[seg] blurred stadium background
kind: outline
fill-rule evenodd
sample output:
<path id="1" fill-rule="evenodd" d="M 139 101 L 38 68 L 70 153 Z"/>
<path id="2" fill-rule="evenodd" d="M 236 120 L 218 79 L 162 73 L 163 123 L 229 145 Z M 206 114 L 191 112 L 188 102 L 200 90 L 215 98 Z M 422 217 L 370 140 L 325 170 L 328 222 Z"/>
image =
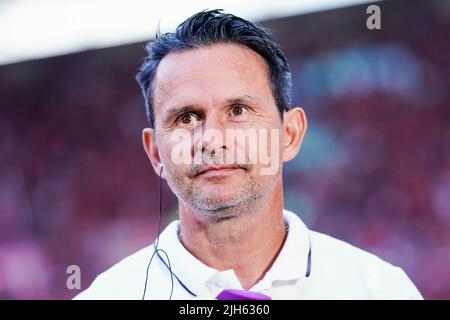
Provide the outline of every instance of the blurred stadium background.
<path id="1" fill-rule="evenodd" d="M 294 80 L 294 101 L 305 109 L 309 120 L 309 129 L 300 155 L 284 168 L 286 208 L 296 211 L 312 229 L 327 233 L 370 251 L 404 269 L 427 299 L 450 299 L 450 289 L 450 1 L 397 0 L 376 2 L 381 8 L 382 30 L 366 29 L 366 2 L 355 4 L 337 1 L 320 8 L 267 9 L 259 16 L 211 2 L 203 7 L 183 11 L 175 16 L 177 24 L 199 9 L 222 7 L 233 13 L 259 21 L 273 30 L 275 39 L 282 44 L 292 68 Z M 105 43 L 103 48 L 77 51 L 76 47 L 54 53 L 41 53 L 40 59 L 5 51 L 1 54 L 0 77 L 0 299 L 70 299 L 80 291 L 66 288 L 66 266 L 80 265 L 82 278 L 82 288 L 86 288 L 95 276 L 126 256 L 151 243 L 155 237 L 158 212 L 158 181 L 141 147 L 141 131 L 146 124 L 143 102 L 134 75 L 144 54 L 143 41 L 154 36 L 156 25 L 149 24 L 138 38 L 126 38 L 125 45 Z M 176 217 L 176 199 L 165 185 L 163 203 L 165 224 Z M 13 38 L 10 34 L 6 42 L 11 45 L 35 41 Z M 2 0 L 0 4 L 0 19 L 5 8 L 15 2 Z M 2 29 L 2 42 L 6 35 L 16 31 Z M 27 25 L 30 36 L 34 25 Z M 98 24 L 102 24 L 102 15 L 98 15 Z M 60 54 L 46 59 L 42 56 Z"/>

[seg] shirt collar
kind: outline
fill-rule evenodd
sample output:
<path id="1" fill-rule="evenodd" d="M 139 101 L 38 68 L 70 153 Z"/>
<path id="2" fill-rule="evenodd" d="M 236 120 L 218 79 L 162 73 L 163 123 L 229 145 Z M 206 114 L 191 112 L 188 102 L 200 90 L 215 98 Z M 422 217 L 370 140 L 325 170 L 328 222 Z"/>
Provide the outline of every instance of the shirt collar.
<path id="1" fill-rule="evenodd" d="M 158 248 L 164 250 L 170 258 L 177 259 L 172 261 L 171 262 L 171 268 L 174 275 L 187 287 L 194 293 L 197 294 L 207 281 L 219 271 L 208 266 L 199 260 L 194 256 L 183 246 L 178 237 L 179 231 L 179 219 L 169 224 L 160 236 Z M 164 258 L 165 254 L 160 256 Z"/>
<path id="2" fill-rule="evenodd" d="M 308 256 L 310 245 L 308 231 L 307 227 L 296 214 L 284 208 L 283 213 L 284 221 L 290 227 L 284 245 L 274 263 L 264 277 L 262 281 L 271 285 L 274 281 L 281 280 L 295 280 L 305 276 L 308 266 Z M 158 248 L 165 250 L 169 257 L 176 257 L 176 260 L 171 261 L 171 268 L 174 275 L 187 287 L 194 293 L 198 293 L 211 278 L 221 272 L 206 265 L 194 256 L 183 246 L 178 237 L 179 227 L 179 221 L 177 220 L 169 224 L 164 231 L 160 235 Z M 164 259 L 166 255 L 160 255 Z"/>
<path id="3" fill-rule="evenodd" d="M 284 208 L 283 213 L 285 223 L 289 226 L 289 230 L 283 246 L 278 256 L 269 270 L 264 277 L 262 281 L 267 281 L 271 282 L 279 280 L 295 280 L 303 277 L 307 274 L 308 266 L 308 258 L 310 247 L 309 233 L 308 229 L 301 219 L 294 213 Z"/>

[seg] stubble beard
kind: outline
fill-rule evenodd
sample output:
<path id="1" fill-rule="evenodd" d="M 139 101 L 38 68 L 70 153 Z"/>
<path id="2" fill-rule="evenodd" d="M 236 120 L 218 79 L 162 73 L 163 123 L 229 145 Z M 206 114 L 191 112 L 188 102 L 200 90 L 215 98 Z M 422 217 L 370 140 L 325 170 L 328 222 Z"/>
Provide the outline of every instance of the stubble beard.
<path id="1" fill-rule="evenodd" d="M 166 174 L 166 179 L 170 188 L 177 198 L 194 211 L 198 219 L 203 221 L 210 220 L 221 220 L 242 217 L 251 213 L 254 202 L 264 196 L 270 188 L 272 184 L 275 184 L 275 178 L 261 175 L 257 176 L 253 171 L 253 166 L 245 168 L 245 177 L 243 183 L 236 187 L 236 191 L 231 194 L 223 195 L 206 196 L 202 191 L 200 186 L 194 186 L 194 178 L 190 172 L 186 174 L 182 173 Z M 224 177 L 217 177 L 216 179 L 228 179 Z M 215 183 L 220 183 L 220 181 L 215 181 Z"/>

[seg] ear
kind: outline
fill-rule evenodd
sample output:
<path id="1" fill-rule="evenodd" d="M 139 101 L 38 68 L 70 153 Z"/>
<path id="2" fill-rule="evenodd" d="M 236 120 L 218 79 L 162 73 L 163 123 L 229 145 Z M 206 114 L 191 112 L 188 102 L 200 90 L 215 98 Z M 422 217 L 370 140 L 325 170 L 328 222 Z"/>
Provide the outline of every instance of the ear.
<path id="1" fill-rule="evenodd" d="M 159 154 L 158 145 L 156 141 L 155 133 L 153 128 L 144 128 L 142 134 L 143 146 L 146 153 L 150 161 L 153 168 L 158 176 L 160 175 L 161 171 L 161 160 Z M 164 169 L 161 174 L 161 178 L 165 178 Z"/>
<path id="2" fill-rule="evenodd" d="M 289 110 L 284 113 L 283 130 L 283 150 L 282 157 L 283 161 L 289 161 L 296 157 L 299 151 L 304 137 L 306 132 L 307 126 L 307 121 L 306 116 L 303 109 L 299 107 L 296 107 Z"/>

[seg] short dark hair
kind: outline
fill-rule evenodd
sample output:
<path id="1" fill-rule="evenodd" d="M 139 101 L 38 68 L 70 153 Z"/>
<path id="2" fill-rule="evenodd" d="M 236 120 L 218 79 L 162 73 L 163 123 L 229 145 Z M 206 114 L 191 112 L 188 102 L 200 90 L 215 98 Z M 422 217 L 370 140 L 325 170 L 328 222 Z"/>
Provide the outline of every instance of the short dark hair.
<path id="1" fill-rule="evenodd" d="M 172 52 L 181 52 L 186 50 L 208 46 L 220 43 L 226 43 L 243 45 L 249 48 L 264 58 L 268 66 L 272 93 L 281 117 L 283 119 L 283 112 L 291 108 L 291 89 L 292 83 L 290 70 L 286 58 L 281 49 L 275 42 L 267 30 L 261 26 L 238 17 L 231 14 L 223 13 L 221 9 L 207 10 L 195 14 L 180 24 L 174 33 L 156 34 L 156 40 L 150 42 L 145 46 L 148 53 L 137 74 L 136 78 L 142 90 L 144 96 L 147 115 L 150 125 L 154 128 L 153 95 L 153 80 L 160 61 L 168 54 Z"/>

